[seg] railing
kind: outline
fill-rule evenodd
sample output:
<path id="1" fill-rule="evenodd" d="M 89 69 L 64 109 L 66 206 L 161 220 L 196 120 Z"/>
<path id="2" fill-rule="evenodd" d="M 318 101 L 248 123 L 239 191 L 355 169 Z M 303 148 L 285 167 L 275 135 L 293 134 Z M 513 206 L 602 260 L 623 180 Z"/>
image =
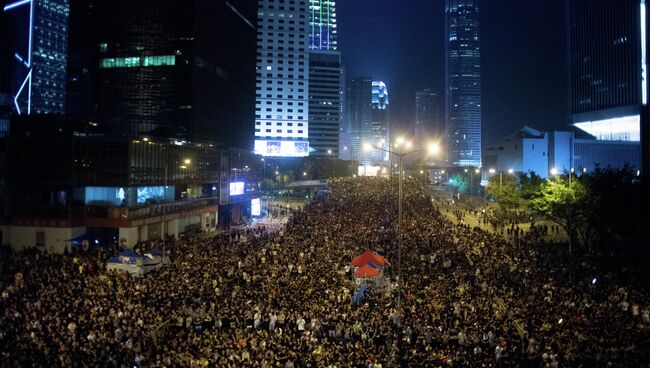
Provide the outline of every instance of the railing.
<path id="1" fill-rule="evenodd" d="M 201 198 L 189 199 L 168 203 L 163 203 L 148 205 L 137 208 L 128 209 L 123 207 L 113 207 L 109 209 L 109 218 L 123 218 L 134 219 L 152 216 L 158 216 L 180 212 L 208 206 L 214 206 L 219 204 L 219 197 L 208 197 L 206 198 Z"/>

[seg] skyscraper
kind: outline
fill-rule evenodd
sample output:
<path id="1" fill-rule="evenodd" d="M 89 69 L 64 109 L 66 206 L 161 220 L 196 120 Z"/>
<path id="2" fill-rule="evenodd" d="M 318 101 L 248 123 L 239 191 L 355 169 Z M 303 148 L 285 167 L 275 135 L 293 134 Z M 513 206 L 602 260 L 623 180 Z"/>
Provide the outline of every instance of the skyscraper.
<path id="1" fill-rule="evenodd" d="M 372 114 L 371 123 L 368 130 L 363 133 L 363 140 L 366 142 L 385 142 L 383 143 L 390 142 L 389 107 L 389 99 L 387 85 L 381 81 L 372 81 Z M 385 152 L 377 149 L 372 156 L 372 161 L 379 161 L 388 159 L 388 154 Z"/>
<path id="2" fill-rule="evenodd" d="M 417 91 L 415 97 L 416 111 L 416 115 L 414 131 L 415 136 L 420 137 L 426 137 L 438 139 L 443 139 L 445 132 L 445 126 L 444 121 L 441 115 L 440 101 L 438 92 L 432 89 L 425 89 L 421 91 Z"/>
<path id="3" fill-rule="evenodd" d="M 341 94 L 342 84 L 341 56 L 337 49 L 337 38 L 335 1 L 323 0 L 310 0 L 309 11 L 309 40 L 309 52 L 309 142 L 313 156 L 331 158 L 339 156 L 339 142 L 341 122 Z"/>
<path id="4" fill-rule="evenodd" d="M 447 0 L 446 5 L 446 121 L 447 148 L 449 165 L 457 166 L 481 166 L 481 85 L 480 62 L 479 8 L 478 0 Z"/>
<path id="5" fill-rule="evenodd" d="M 341 108 L 340 104 L 341 78 L 340 53 L 333 51 L 311 51 L 309 58 L 309 140 L 313 156 L 331 158 L 339 156 L 339 137 L 341 121 Z"/>
<path id="6" fill-rule="evenodd" d="M 5 18 L 10 24 L 13 61 L 10 67 L 12 71 L 11 94 L 15 114 L 38 114 L 57 113 L 61 114 L 65 112 L 66 65 L 67 47 L 69 4 L 68 0 L 22 0 L 9 2 L 2 8 L 6 14 Z"/>
<path id="7" fill-rule="evenodd" d="M 336 12 L 335 1 L 327 0 L 310 0 L 310 4 L 309 8 L 310 14 L 310 49 L 315 50 L 320 50 L 335 51 L 337 48 L 337 31 Z"/>
<path id="8" fill-rule="evenodd" d="M 255 152 L 267 156 L 307 156 L 309 152 L 309 97 L 309 33 L 308 6 L 305 1 L 285 0 L 259 0 L 258 5 L 257 72 L 255 118 Z"/>
<path id="9" fill-rule="evenodd" d="M 363 159 L 367 155 L 362 149 L 362 144 L 371 142 L 364 142 L 366 132 L 368 131 L 372 120 L 372 79 L 367 77 L 359 77 L 349 80 L 346 84 L 346 119 L 350 129 L 351 144 L 352 156 L 354 160 L 365 161 L 364 163 L 369 163 L 370 159 Z"/>
<path id="10" fill-rule="evenodd" d="M 647 41 L 647 21 L 645 0 L 594 1 L 582 0 L 571 0 L 568 4 L 569 16 L 571 91 L 572 112 L 574 125 L 601 140 L 641 141 L 640 119 L 642 107 L 647 105 L 648 96 L 646 55 Z"/>
<path id="11" fill-rule="evenodd" d="M 125 135 L 158 134 L 193 137 L 210 137 L 233 146 L 252 147 L 250 132 L 253 128 L 255 31 L 256 9 L 254 2 L 235 1 L 219 2 L 204 0 L 190 2 L 179 0 L 95 0 L 97 4 L 95 30 L 88 33 L 95 36 L 86 41 L 93 53 L 91 69 L 92 79 L 92 113 L 101 123 L 113 127 L 117 133 Z"/>

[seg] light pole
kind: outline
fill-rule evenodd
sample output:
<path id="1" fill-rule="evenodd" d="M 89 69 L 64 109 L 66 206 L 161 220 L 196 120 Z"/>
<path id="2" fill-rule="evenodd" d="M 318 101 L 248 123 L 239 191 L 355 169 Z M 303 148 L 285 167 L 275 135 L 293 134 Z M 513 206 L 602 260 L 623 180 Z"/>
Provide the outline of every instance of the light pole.
<path id="1" fill-rule="evenodd" d="M 398 285 L 398 296 L 397 305 L 398 311 L 401 307 L 401 287 L 402 283 L 401 268 L 402 265 L 401 260 L 402 224 L 403 213 L 402 209 L 403 197 L 403 168 L 402 163 L 405 156 L 423 151 L 423 149 L 418 149 L 410 151 L 395 151 L 377 146 L 376 148 L 386 153 L 394 155 L 398 157 L 398 166 L 399 170 L 398 183 L 399 188 L 398 191 L 398 279 L 397 277 Z M 430 144 L 427 151 L 431 154 L 436 154 L 439 150 L 438 144 Z M 398 138 L 395 147 L 399 147 L 404 143 L 404 146 L 409 150 L 412 146 L 411 142 L 403 143 L 403 139 Z M 371 145 L 365 146 L 366 150 L 372 149 Z"/>
<path id="2" fill-rule="evenodd" d="M 335 176 L 335 163 L 334 156 L 332 154 L 332 150 L 330 149 L 328 149 L 327 152 L 328 155 L 332 161 L 332 173 L 331 178 L 333 179 Z"/>

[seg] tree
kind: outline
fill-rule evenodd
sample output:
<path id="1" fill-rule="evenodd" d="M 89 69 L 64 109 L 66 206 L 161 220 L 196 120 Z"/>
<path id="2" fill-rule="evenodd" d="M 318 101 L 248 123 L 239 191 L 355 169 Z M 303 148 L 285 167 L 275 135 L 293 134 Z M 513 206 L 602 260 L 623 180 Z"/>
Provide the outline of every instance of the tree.
<path id="1" fill-rule="evenodd" d="M 521 200 L 520 191 L 517 185 L 516 179 L 511 175 L 504 175 L 494 175 L 490 178 L 485 191 L 487 197 L 494 197 L 500 205 L 507 209 L 518 208 L 521 204 Z"/>
<path id="2" fill-rule="evenodd" d="M 544 179 L 533 171 L 530 171 L 528 175 L 524 173 L 518 174 L 518 179 L 520 184 L 520 188 L 521 198 L 525 200 L 531 200 L 535 198 L 539 195 L 541 189 L 541 185 L 544 183 Z"/>
<path id="3" fill-rule="evenodd" d="M 569 238 L 569 251 L 572 252 L 572 246 L 576 231 L 585 228 L 585 202 L 587 198 L 587 188 L 575 177 L 569 185 L 569 181 L 563 178 L 557 178 L 559 179 L 549 180 L 542 184 L 540 195 L 535 198 L 531 201 L 532 208 L 540 214 L 546 217 L 557 224 L 565 230 Z"/>
<path id="4" fill-rule="evenodd" d="M 468 178 L 460 173 L 455 173 L 452 177 L 450 181 L 450 185 L 454 187 L 460 193 L 466 193 L 468 192 L 470 187 L 469 183 Z"/>

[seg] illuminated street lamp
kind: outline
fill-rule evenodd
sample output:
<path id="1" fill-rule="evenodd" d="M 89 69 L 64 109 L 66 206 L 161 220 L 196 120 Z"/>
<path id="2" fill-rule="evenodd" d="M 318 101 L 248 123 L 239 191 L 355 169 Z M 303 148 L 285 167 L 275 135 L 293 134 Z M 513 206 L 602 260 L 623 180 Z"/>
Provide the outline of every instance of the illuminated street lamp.
<path id="1" fill-rule="evenodd" d="M 378 144 L 376 148 L 386 153 L 396 155 L 399 159 L 398 161 L 399 173 L 398 181 L 399 185 L 398 206 L 398 277 L 397 279 L 398 293 L 397 308 L 401 309 L 401 289 L 402 281 L 401 270 L 402 266 L 401 259 L 402 227 L 403 209 L 403 180 L 404 172 L 402 163 L 405 156 L 423 151 L 423 149 L 418 149 L 410 151 L 395 151 L 383 148 Z M 436 154 L 439 150 L 438 144 L 434 143 L 429 143 L 426 150 L 428 154 Z M 395 147 L 405 144 L 406 148 L 412 147 L 412 142 L 406 142 L 403 137 L 397 137 Z M 364 144 L 364 150 L 368 151 L 374 148 L 369 144 Z"/>

